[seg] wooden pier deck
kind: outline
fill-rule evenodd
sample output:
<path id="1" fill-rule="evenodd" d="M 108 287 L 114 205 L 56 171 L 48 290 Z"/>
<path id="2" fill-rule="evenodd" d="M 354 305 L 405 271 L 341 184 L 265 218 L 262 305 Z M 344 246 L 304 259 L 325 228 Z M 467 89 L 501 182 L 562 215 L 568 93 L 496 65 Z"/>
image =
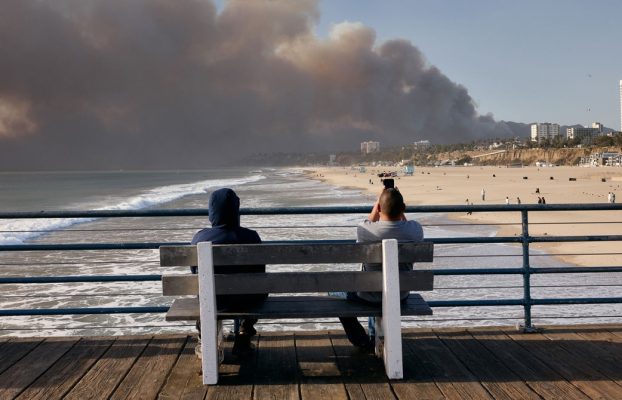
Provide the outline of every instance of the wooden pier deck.
<path id="1" fill-rule="evenodd" d="M 622 399 L 622 325 L 549 327 L 539 334 L 519 334 L 512 328 L 440 329 L 407 329 L 404 334 L 405 380 L 389 382 L 384 375 L 382 362 L 372 355 L 362 353 L 351 347 L 340 331 L 261 333 L 256 340 L 258 352 L 250 359 L 240 362 L 227 351 L 218 386 L 207 387 L 200 383 L 200 364 L 194 353 L 196 338 L 184 335 L 120 337 L 0 338 L 0 399 L 221 399 L 478 399 Z"/>

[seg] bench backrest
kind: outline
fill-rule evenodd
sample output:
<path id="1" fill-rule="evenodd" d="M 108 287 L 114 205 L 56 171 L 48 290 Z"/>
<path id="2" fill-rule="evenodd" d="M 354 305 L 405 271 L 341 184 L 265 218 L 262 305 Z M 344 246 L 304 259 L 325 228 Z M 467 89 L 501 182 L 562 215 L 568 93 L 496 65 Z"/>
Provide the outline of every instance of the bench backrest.
<path id="1" fill-rule="evenodd" d="M 212 245 L 213 265 L 294 264 L 383 263 L 382 243 L 346 243 L 278 244 L 268 243 L 266 244 L 242 244 Z M 215 279 L 216 294 L 285 293 L 322 292 L 337 291 L 382 291 L 382 271 L 323 271 L 321 272 L 296 272 L 216 274 Z M 161 266 L 194 266 L 198 264 L 196 245 L 186 246 L 162 246 L 160 250 Z M 163 295 L 198 295 L 198 283 L 196 277 L 191 275 L 169 275 L 163 277 Z M 433 243 L 403 243 L 398 245 L 398 258 L 400 263 L 433 262 Z M 410 272 L 400 272 L 400 290 L 421 291 L 433 289 L 433 271 L 418 269 Z"/>

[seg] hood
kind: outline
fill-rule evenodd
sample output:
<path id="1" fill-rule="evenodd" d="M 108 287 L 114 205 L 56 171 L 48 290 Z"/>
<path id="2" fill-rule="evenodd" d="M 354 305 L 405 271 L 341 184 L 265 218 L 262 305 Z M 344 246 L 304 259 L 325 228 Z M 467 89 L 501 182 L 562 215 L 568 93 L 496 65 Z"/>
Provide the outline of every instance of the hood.
<path id="1" fill-rule="evenodd" d="M 219 226 L 236 227 L 240 225 L 239 209 L 240 205 L 240 201 L 235 192 L 232 189 L 224 188 L 214 191 L 211 195 L 209 201 L 209 219 L 213 227 Z"/>

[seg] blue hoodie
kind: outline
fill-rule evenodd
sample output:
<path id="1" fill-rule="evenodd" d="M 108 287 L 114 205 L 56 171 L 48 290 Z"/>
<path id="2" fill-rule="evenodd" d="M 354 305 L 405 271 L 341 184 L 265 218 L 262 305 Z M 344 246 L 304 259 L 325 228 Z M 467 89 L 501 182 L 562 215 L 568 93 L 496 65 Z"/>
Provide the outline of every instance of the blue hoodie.
<path id="1" fill-rule="evenodd" d="M 196 233 L 193 238 L 191 243 L 195 244 L 199 242 L 211 241 L 215 244 L 244 244 L 261 243 L 261 239 L 256 231 L 241 227 L 239 210 L 240 206 L 240 200 L 234 191 L 228 188 L 224 188 L 214 191 L 211 195 L 209 201 L 209 217 L 212 227 L 203 229 Z M 215 266 L 215 273 L 261 272 L 265 272 L 265 265 L 250 265 L 246 266 Z"/>

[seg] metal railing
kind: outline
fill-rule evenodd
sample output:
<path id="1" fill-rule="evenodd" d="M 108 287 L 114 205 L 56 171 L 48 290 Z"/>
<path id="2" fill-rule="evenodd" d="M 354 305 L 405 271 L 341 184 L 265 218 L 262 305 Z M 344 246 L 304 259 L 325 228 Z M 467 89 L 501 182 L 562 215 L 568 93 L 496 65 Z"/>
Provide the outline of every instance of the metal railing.
<path id="1" fill-rule="evenodd" d="M 532 307 L 538 305 L 605 304 L 622 304 L 622 297 L 571 297 L 533 298 L 532 293 L 532 277 L 539 274 L 580 273 L 622 273 L 622 266 L 568 267 L 533 267 L 530 262 L 530 244 L 537 243 L 585 242 L 596 241 L 622 241 L 622 235 L 540 236 L 531 236 L 529 232 L 529 214 L 534 213 L 568 211 L 621 211 L 622 204 L 578 204 L 574 205 L 488 205 L 466 206 L 415 206 L 407 207 L 406 213 L 420 213 L 513 212 L 521 213 L 521 234 L 516 236 L 484 237 L 480 236 L 460 237 L 443 237 L 428 239 L 438 245 L 461 244 L 489 244 L 500 243 L 521 245 L 522 267 L 474 268 L 434 268 L 435 276 L 483 275 L 522 275 L 522 298 L 460 300 L 454 299 L 432 300 L 428 302 L 432 308 L 452 307 L 521 306 L 523 310 L 524 331 L 534 331 L 532 320 Z M 64 218 L 86 219 L 119 218 L 207 217 L 209 212 L 203 209 L 166 209 L 161 210 L 105 211 L 53 211 L 0 213 L 0 220 Z M 183 242 L 156 242 L 82 243 L 36 243 L 0 245 L 0 256 L 4 252 L 42 252 L 101 250 L 133 250 L 158 249 L 161 245 L 186 244 Z M 160 313 L 168 311 L 168 305 L 159 306 L 105 307 L 38 308 L 0 309 L 0 317 L 81 314 Z M 120 275 L 61 276 L 0 276 L 0 285 L 24 284 L 95 282 L 144 282 L 161 280 L 161 274 Z M 366 214 L 370 207 L 304 207 L 300 208 L 264 208 L 242 209 L 240 214 L 256 216 L 293 215 Z M 457 223 L 452 225 L 468 226 L 468 224 Z"/>

